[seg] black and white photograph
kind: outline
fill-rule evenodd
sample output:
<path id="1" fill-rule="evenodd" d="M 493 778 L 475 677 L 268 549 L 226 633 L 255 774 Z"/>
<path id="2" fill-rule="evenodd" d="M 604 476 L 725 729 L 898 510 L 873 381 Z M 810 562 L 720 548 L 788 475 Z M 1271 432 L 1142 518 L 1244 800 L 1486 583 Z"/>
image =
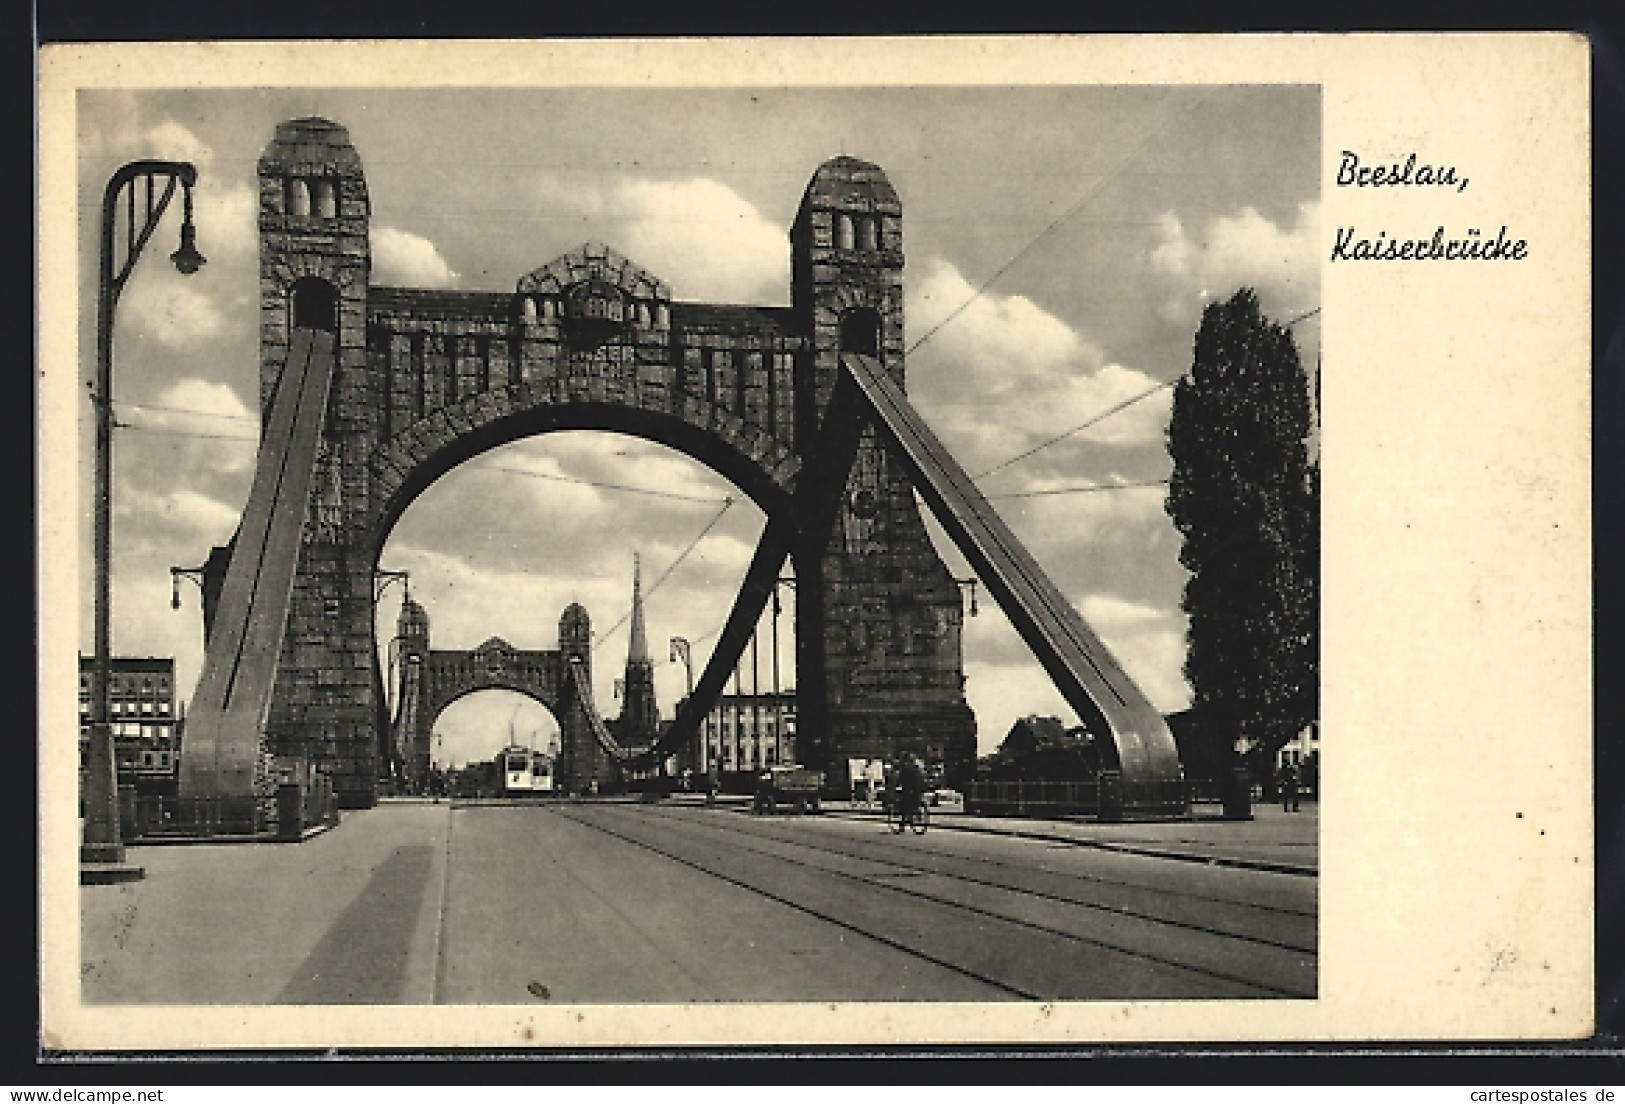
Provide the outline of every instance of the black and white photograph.
<path id="1" fill-rule="evenodd" d="M 81 79 L 61 95 L 72 213 L 56 230 L 72 253 L 63 356 L 44 362 L 66 413 L 40 441 L 70 508 L 41 521 L 70 545 L 53 686 L 77 689 L 77 745 L 42 710 L 42 821 L 73 832 L 50 847 L 72 931 L 45 937 L 74 1014 L 106 1046 L 189 1045 L 217 1037 L 333 1043 L 375 1013 L 391 1041 L 516 1046 L 682 1038 L 675 1014 L 708 1039 L 1012 1039 L 1058 1011 L 1099 1016 L 1158 1008 L 1178 1038 L 1233 1014 L 1285 1035 L 1328 998 L 1327 947 L 1350 975 L 1346 926 L 1384 909 L 1369 854 L 1323 885 L 1322 858 L 1360 848 L 1359 817 L 1410 841 L 1435 830 L 1436 808 L 1408 827 L 1407 781 L 1373 800 L 1371 760 L 1434 785 L 1456 724 L 1419 738 L 1385 723 L 1405 695 L 1361 617 L 1414 608 L 1421 577 L 1378 569 L 1359 550 L 1388 526 L 1367 498 L 1380 482 L 1336 417 L 1379 402 L 1322 344 L 1331 279 L 1429 233 L 1328 218 L 1327 199 L 1387 184 L 1402 212 L 1497 195 L 1487 159 L 1331 135 L 1328 84 L 1311 78 L 1021 79 L 1009 54 L 946 78 L 771 79 L 790 44 L 757 55 L 696 44 L 651 63 L 625 43 L 503 54 L 421 84 L 385 67 L 376 83 L 297 72 L 299 47 L 268 48 L 263 79 Z M 1564 260 L 1536 226 L 1427 215 L 1484 273 Z M 1471 968 L 1553 972 L 1553 959 L 1509 940 Z M 1586 488 L 1554 468 L 1547 502 L 1567 525 Z M 1402 612 L 1397 651 L 1446 649 Z M 386 1010 L 456 1005 L 408 1030 Z M 1343 509 L 1323 522 L 1322 454 Z M 1406 525 L 1427 466 L 1391 502 Z M 1564 1031 L 1583 1013 L 1540 996 Z M 1427 372 L 1390 363 L 1387 383 Z"/>

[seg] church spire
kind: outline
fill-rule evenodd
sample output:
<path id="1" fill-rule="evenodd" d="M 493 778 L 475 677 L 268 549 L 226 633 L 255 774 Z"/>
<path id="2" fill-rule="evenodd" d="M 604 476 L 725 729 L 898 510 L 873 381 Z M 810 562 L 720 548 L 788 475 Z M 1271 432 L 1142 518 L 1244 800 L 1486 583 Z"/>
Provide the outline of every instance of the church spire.
<path id="1" fill-rule="evenodd" d="M 647 642 L 641 593 L 640 560 L 638 553 L 634 553 L 633 605 L 632 609 L 628 664 L 649 664 L 650 660 Z"/>

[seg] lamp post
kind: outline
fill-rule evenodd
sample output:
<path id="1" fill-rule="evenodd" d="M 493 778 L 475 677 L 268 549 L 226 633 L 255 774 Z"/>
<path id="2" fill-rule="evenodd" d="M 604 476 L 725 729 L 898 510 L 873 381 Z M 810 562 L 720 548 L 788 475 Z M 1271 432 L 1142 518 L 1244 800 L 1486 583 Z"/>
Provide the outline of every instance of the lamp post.
<path id="1" fill-rule="evenodd" d="M 153 234 L 178 185 L 183 189 L 184 209 L 180 246 L 170 257 L 181 274 L 194 274 L 206 261 L 196 248 L 191 192 L 197 172 L 191 163 L 145 160 L 124 164 L 109 180 L 102 203 L 97 315 L 97 374 L 93 399 L 96 408 L 94 549 L 95 577 L 94 644 L 85 825 L 80 864 L 123 864 L 124 854 L 119 825 L 115 750 L 110 720 L 111 648 L 110 571 L 111 549 L 111 464 L 113 420 L 112 347 L 114 317 L 119 297 L 144 247 Z M 125 215 L 123 258 L 115 260 L 115 235 L 122 198 Z M 137 193 L 142 191 L 144 202 L 138 206 Z"/>
<path id="2" fill-rule="evenodd" d="M 405 785 L 406 768 L 399 760 L 389 719 L 392 714 L 392 706 L 398 709 L 400 705 L 400 688 L 395 680 L 401 643 L 399 635 L 391 635 L 386 652 L 386 669 L 383 676 L 384 688 L 382 746 L 380 750 L 391 778 L 397 783 Z M 403 605 L 410 601 L 409 572 L 374 568 L 372 584 L 372 620 L 376 631 L 377 609 L 389 587 L 396 582 L 403 583 Z"/>
<path id="3" fill-rule="evenodd" d="M 680 636 L 670 637 L 670 662 L 681 660 L 685 666 L 686 688 L 685 700 L 692 697 L 693 689 L 693 677 L 691 643 L 688 639 Z M 703 753 L 704 748 L 703 723 L 695 729 L 695 749 L 692 762 L 698 767 L 708 769 Z"/>

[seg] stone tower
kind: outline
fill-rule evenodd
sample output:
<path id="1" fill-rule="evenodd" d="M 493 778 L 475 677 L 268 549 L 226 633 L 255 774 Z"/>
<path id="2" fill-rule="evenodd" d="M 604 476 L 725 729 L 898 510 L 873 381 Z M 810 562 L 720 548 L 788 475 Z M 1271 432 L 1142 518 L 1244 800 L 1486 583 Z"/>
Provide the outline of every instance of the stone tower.
<path id="1" fill-rule="evenodd" d="M 603 786 L 612 777 L 613 767 L 586 726 L 580 710 L 565 706 L 561 707 L 557 714 L 560 725 L 560 751 L 555 767 L 555 786 L 562 792 L 585 792 L 595 779 Z M 567 687 L 570 667 L 579 666 L 581 677 L 586 686 L 591 687 L 591 622 L 586 609 L 578 603 L 572 603 L 562 612 L 559 623 L 559 646 Z M 560 703 L 569 701 L 572 690 L 561 690 Z"/>
<path id="2" fill-rule="evenodd" d="M 321 118 L 304 118 L 280 124 L 258 163 L 260 254 L 260 385 L 262 409 L 267 415 L 288 357 L 292 327 L 320 329 L 334 333 L 336 366 L 329 392 L 282 649 L 266 729 L 266 750 L 274 756 L 322 762 L 332 770 L 335 793 L 344 806 L 372 804 L 380 749 L 375 734 L 372 574 L 377 552 L 368 530 L 367 453 L 378 444 L 379 383 L 367 362 L 367 316 L 370 270 L 369 199 L 361 161 L 344 128 Z"/>
<path id="3" fill-rule="evenodd" d="M 826 541 L 796 550 L 798 621 L 822 632 L 798 634 L 798 750 L 806 762 L 839 771 L 848 757 L 886 756 L 905 748 L 944 762 L 951 774 L 970 770 L 975 759 L 975 720 L 963 696 L 961 639 L 962 609 L 959 588 L 928 539 L 908 477 L 875 440 L 872 428 L 864 432 L 836 521 Z M 877 357 L 899 386 L 903 385 L 905 351 L 901 203 L 880 167 L 851 157 L 839 157 L 821 165 L 807 187 L 791 232 L 793 309 L 811 345 L 796 362 L 798 439 L 812 440 L 836 384 L 842 351 Z"/>
<path id="4" fill-rule="evenodd" d="M 427 668 L 430 646 L 430 624 L 426 610 L 408 596 L 403 598 L 396 625 L 394 665 L 399 673 L 405 674 L 409 685 L 417 684 Z M 399 734 L 402 743 L 392 749 L 396 765 L 407 785 L 428 777 L 431 762 L 430 733 L 426 725 L 420 734 L 417 724 L 402 724 Z"/>
<path id="5" fill-rule="evenodd" d="M 618 738 L 623 747 L 642 747 L 651 744 L 658 735 L 659 720 L 654 683 L 654 669 L 648 649 L 642 600 L 639 556 L 634 555 L 633 596 L 630 636 L 624 678 L 624 693 L 619 724 Z"/>

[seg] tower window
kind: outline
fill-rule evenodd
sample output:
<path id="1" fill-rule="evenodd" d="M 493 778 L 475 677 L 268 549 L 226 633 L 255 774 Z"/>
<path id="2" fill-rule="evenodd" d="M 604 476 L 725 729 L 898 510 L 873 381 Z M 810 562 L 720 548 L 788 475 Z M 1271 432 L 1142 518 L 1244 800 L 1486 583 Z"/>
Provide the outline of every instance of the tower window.
<path id="1" fill-rule="evenodd" d="M 878 312 L 872 308 L 859 308 L 849 312 L 842 317 L 840 325 L 840 350 L 871 356 L 879 356 L 880 332 L 880 320 Z"/>
<path id="2" fill-rule="evenodd" d="M 316 178 L 311 183 L 310 188 L 312 213 L 318 218 L 331 219 L 336 217 L 336 189 L 334 180 L 326 178 Z"/>
<path id="3" fill-rule="evenodd" d="M 538 319 L 537 305 L 535 299 L 529 296 L 521 298 L 521 317 L 524 322 L 534 324 Z"/>
<path id="4" fill-rule="evenodd" d="M 861 218 L 858 223 L 860 248 L 867 251 L 873 251 L 877 249 L 877 241 L 876 220 L 871 218 Z"/>
<path id="5" fill-rule="evenodd" d="M 298 177 L 288 177 L 284 200 L 288 213 L 296 218 L 310 218 L 310 186 Z"/>
<path id="6" fill-rule="evenodd" d="M 837 216 L 835 231 L 836 247 L 841 250 L 852 250 L 854 246 L 854 227 L 852 219 L 849 215 L 843 213 Z"/>

